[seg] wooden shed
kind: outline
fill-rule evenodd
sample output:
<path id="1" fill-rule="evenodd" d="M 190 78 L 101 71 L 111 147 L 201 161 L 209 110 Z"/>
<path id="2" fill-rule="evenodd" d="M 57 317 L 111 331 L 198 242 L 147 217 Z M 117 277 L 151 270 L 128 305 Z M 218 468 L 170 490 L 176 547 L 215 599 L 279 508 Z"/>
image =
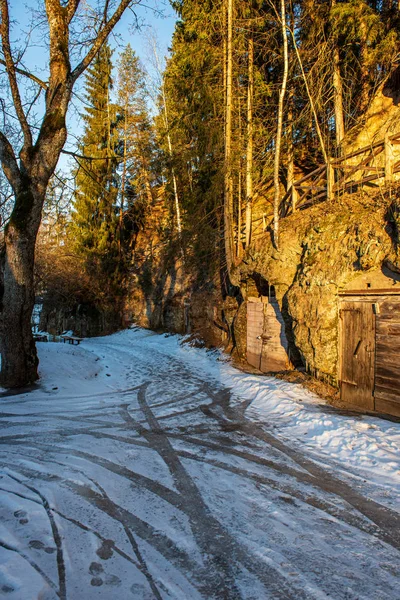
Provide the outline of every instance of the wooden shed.
<path id="1" fill-rule="evenodd" d="M 339 293 L 339 381 L 342 400 L 348 405 L 359 407 L 368 411 L 375 411 L 400 417 L 400 276 L 394 273 L 389 278 L 386 273 L 378 272 L 361 277 Z"/>
<path id="2" fill-rule="evenodd" d="M 288 369 L 291 365 L 288 348 L 288 343 L 285 332 L 285 325 L 280 310 L 279 305 L 275 297 L 268 298 L 263 296 L 258 298 L 254 297 L 249 297 L 247 303 L 247 359 L 248 363 L 263 372 L 277 372 Z"/>

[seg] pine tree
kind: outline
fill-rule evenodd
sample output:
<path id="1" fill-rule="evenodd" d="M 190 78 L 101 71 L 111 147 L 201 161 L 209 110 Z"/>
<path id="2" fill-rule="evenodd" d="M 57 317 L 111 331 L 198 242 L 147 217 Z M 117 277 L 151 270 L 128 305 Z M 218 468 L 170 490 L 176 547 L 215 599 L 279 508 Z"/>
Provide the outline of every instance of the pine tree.
<path id="1" fill-rule="evenodd" d="M 123 216 L 126 211 L 142 212 L 153 202 L 153 192 L 156 176 L 154 170 L 155 150 L 154 131 L 147 111 L 144 74 L 137 56 L 129 44 L 120 55 L 118 66 L 118 106 L 119 118 L 118 129 L 120 141 L 121 164 L 119 170 L 121 179 L 118 203 L 119 207 L 119 223 L 121 235 L 123 235 Z"/>
<path id="2" fill-rule="evenodd" d="M 78 165 L 75 172 L 76 188 L 73 212 L 69 232 L 69 237 L 75 252 L 85 257 L 88 269 L 98 276 L 110 274 L 118 269 L 117 258 L 118 254 L 116 234 L 118 221 L 117 216 L 117 167 L 118 161 L 117 148 L 118 144 L 116 124 L 116 107 L 110 102 L 110 92 L 112 88 L 112 68 L 110 47 L 106 44 L 96 57 L 87 72 L 85 86 L 86 92 L 85 97 L 86 101 L 84 119 L 85 124 L 84 133 L 78 147 Z"/>

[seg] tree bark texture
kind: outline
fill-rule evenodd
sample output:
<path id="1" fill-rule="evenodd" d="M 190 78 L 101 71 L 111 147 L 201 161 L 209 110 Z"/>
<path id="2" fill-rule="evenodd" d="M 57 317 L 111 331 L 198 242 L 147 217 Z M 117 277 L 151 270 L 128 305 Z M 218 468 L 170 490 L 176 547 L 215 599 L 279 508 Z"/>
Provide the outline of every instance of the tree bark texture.
<path id="1" fill-rule="evenodd" d="M 233 60 L 232 53 L 233 11 L 233 0 L 228 0 L 227 9 L 227 55 L 226 78 L 226 98 L 225 121 L 225 163 L 224 186 L 224 233 L 226 264 L 229 275 L 231 275 L 234 262 L 233 212 L 233 191 L 232 168 L 232 75 L 232 64 Z"/>
<path id="2" fill-rule="evenodd" d="M 343 88 L 340 68 L 339 49 L 335 45 L 333 58 L 334 66 L 333 77 L 334 99 L 335 124 L 336 142 L 337 147 L 339 150 L 345 134 L 344 121 L 343 98 Z"/>
<path id="3" fill-rule="evenodd" d="M 254 44 L 253 39 L 250 35 L 248 42 L 248 77 L 247 100 L 247 135 L 246 158 L 246 248 L 249 247 L 251 240 L 252 214 L 253 198 L 253 106 L 254 84 Z"/>
<path id="4" fill-rule="evenodd" d="M 4 133 L 0 130 L 0 161 L 5 175 L 13 191 L 15 200 L 13 211 L 5 230 L 2 260 L 3 286 L 0 290 L 1 328 L 1 367 L 0 384 L 6 387 L 20 387 L 34 382 L 38 377 L 37 369 L 38 361 L 31 328 L 31 318 L 34 302 L 34 280 L 33 276 L 35 245 L 48 183 L 55 169 L 67 136 L 65 119 L 74 83 L 89 65 L 130 3 L 130 0 L 121 0 L 113 14 L 107 19 L 108 1 L 104 12 L 102 25 L 84 57 L 72 71 L 69 54 L 69 29 L 79 4 L 78 0 L 70 0 L 62 5 L 58 0 L 44 0 L 49 29 L 49 73 L 48 84 L 38 80 L 38 85 L 46 90 L 44 116 L 35 141 L 27 118 L 16 75 L 18 71 L 11 52 L 8 0 L 0 0 L 1 21 L 0 28 L 2 50 L 15 111 L 23 138 L 22 146 L 17 157 L 11 144 Z"/>
<path id="5" fill-rule="evenodd" d="M 286 28 L 286 19 L 285 0 L 281 0 L 281 23 L 283 40 L 284 60 L 284 67 L 283 78 L 279 96 L 278 113 L 278 120 L 275 147 L 274 172 L 274 205 L 273 228 L 273 238 L 275 247 L 278 248 L 279 244 L 279 217 L 280 195 L 279 169 L 280 165 L 280 154 L 282 134 L 283 118 L 283 109 L 287 83 L 288 73 L 288 44 Z"/>

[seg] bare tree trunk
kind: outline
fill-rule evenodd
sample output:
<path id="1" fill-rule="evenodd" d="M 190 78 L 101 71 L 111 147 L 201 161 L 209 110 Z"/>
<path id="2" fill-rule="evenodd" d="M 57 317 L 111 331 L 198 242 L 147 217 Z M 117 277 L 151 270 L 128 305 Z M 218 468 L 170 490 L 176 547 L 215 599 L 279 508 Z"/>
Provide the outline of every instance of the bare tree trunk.
<path id="1" fill-rule="evenodd" d="M 335 45 L 333 57 L 333 69 L 334 67 L 333 76 L 334 98 L 335 126 L 337 148 L 340 148 L 345 135 L 343 101 L 343 89 L 342 80 L 340 72 L 339 51 L 338 47 Z"/>
<path id="2" fill-rule="evenodd" d="M 161 79 L 161 90 L 163 105 L 163 120 L 167 135 L 167 141 L 170 160 L 173 161 L 174 155 L 169 126 L 169 118 L 166 93 L 164 80 L 155 41 L 153 39 L 153 52 L 158 72 Z M 177 181 L 173 164 L 171 166 L 171 171 L 174 193 L 175 209 L 178 235 L 181 239 L 182 228 L 181 221 L 181 215 Z"/>
<path id="3" fill-rule="evenodd" d="M 361 87 L 360 102 L 359 109 L 362 114 L 367 109 L 369 101 L 369 81 L 370 75 L 368 67 L 368 60 L 367 27 L 364 21 L 361 19 L 360 28 L 360 51 Z"/>
<path id="4" fill-rule="evenodd" d="M 315 126 L 321 149 L 325 163 L 329 162 L 328 161 L 328 157 L 326 151 L 325 145 L 322 134 L 320 128 L 314 103 L 310 90 L 299 51 L 297 47 L 295 36 L 293 30 L 291 30 L 291 35 L 293 40 L 293 44 L 296 55 L 300 68 L 305 85 L 310 104 L 311 110 L 314 118 Z"/>
<path id="5" fill-rule="evenodd" d="M 176 215 L 178 236 L 181 237 L 182 230 L 180 208 L 179 197 L 178 193 L 177 182 L 174 166 L 171 164 L 171 171 L 173 183 L 175 205 L 175 209 Z M 171 138 L 169 130 L 169 126 L 168 111 L 166 101 L 166 97 L 164 83 L 162 89 L 163 98 L 163 102 L 164 118 L 165 124 L 167 131 L 167 139 L 170 159 L 173 160 L 173 151 Z"/>
<path id="6" fill-rule="evenodd" d="M 2 258 L 3 268 L 3 288 L 0 292 L 1 330 L 1 384 L 7 387 L 20 387 L 34 382 L 38 377 L 37 369 L 38 361 L 31 328 L 31 317 L 34 304 L 34 282 L 33 273 L 36 237 L 40 224 L 47 186 L 56 166 L 67 136 L 65 119 L 74 83 L 90 64 L 129 4 L 129 0 L 121 0 L 110 19 L 105 10 L 103 23 L 80 63 L 72 71 L 69 54 L 69 27 L 80 2 L 71 2 L 61 5 L 58 0 L 46 0 L 46 12 L 49 28 L 49 77 L 46 83 L 33 76 L 25 75 L 46 91 L 44 115 L 35 143 L 27 117 L 17 78 L 17 70 L 11 49 L 8 4 L 8 0 L 0 0 L 1 20 L 1 43 L 10 91 L 23 140 L 23 144 L 17 157 L 11 144 L 4 133 L 0 131 L 0 161 L 6 177 L 13 190 L 15 200 L 14 207 L 4 233 L 5 250 Z"/>
<path id="7" fill-rule="evenodd" d="M 281 0 L 281 22 L 283 39 L 284 59 L 284 70 L 281 88 L 279 96 L 278 113 L 278 121 L 275 148 L 274 171 L 274 207 L 273 230 L 273 238 L 275 247 L 279 248 L 279 216 L 280 196 L 279 177 L 280 155 L 283 120 L 283 107 L 288 75 L 288 44 L 286 28 L 286 21 L 285 0 Z"/>
<path id="8" fill-rule="evenodd" d="M 242 255 L 242 236 L 241 232 L 242 226 L 242 163 L 240 155 L 239 160 L 238 183 L 238 202 L 237 211 L 238 209 L 237 216 L 237 258 L 240 259 Z"/>
<path id="9" fill-rule="evenodd" d="M 225 251 L 228 273 L 231 274 L 232 268 L 234 261 L 233 217 L 233 192 L 232 169 L 232 149 L 231 145 L 232 135 L 232 43 L 233 21 L 233 0 L 228 0 L 227 11 L 227 18 L 228 22 L 227 31 L 227 56 L 226 79 L 226 97 L 225 120 L 225 162 L 224 185 L 224 229 Z"/>
<path id="10" fill-rule="evenodd" d="M 24 383 L 34 382 L 38 378 L 37 371 L 38 361 L 31 329 L 31 317 L 35 301 L 33 279 L 34 252 L 36 236 L 39 224 L 37 219 L 32 219 L 31 223 L 21 222 L 14 217 L 7 226 L 5 234 L 5 256 L 3 281 L 4 289 L 2 300 L 2 321 L 1 325 L 2 339 L 1 351 L 2 359 L 1 383 L 7 387 L 15 387 Z M 33 194 L 27 185 L 26 190 L 21 190 L 19 198 L 21 204 Z M 36 202 L 40 203 L 42 199 L 36 198 Z"/>
<path id="11" fill-rule="evenodd" d="M 339 150 L 345 134 L 343 102 L 343 90 L 342 79 L 340 71 L 340 61 L 339 48 L 336 39 L 333 52 L 333 77 L 334 99 L 335 124 L 336 144 Z M 332 0 L 332 7 L 336 6 L 336 0 Z"/>
<path id="12" fill-rule="evenodd" d="M 124 202 L 125 198 L 126 184 L 127 162 L 127 131 L 128 127 L 127 118 L 127 113 L 128 103 L 126 99 L 124 110 L 125 114 L 124 117 L 124 127 L 123 150 L 123 167 L 121 179 L 120 202 L 119 226 L 120 228 L 120 238 L 121 236 L 123 218 Z"/>
<path id="13" fill-rule="evenodd" d="M 254 84 L 254 44 L 253 39 L 250 35 L 248 42 L 248 78 L 247 101 L 247 136 L 246 159 L 246 248 L 248 248 L 251 242 L 252 213 L 253 197 L 253 106 Z"/>
<path id="14" fill-rule="evenodd" d="M 294 182 L 294 157 L 293 134 L 293 98 L 294 92 L 293 87 L 291 87 L 288 94 L 289 98 L 289 106 L 287 120 L 287 128 L 286 132 L 287 142 L 287 180 L 286 191 L 290 190 Z"/>

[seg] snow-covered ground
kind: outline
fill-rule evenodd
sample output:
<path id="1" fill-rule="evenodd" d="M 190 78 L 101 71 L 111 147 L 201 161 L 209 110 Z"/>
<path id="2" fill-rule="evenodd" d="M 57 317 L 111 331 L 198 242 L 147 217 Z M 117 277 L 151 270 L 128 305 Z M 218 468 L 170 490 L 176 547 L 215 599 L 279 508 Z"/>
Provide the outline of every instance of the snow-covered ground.
<path id="1" fill-rule="evenodd" d="M 0 596 L 10 600 L 95 599 L 282 599 L 399 599 L 400 517 L 400 425 L 375 418 L 342 416 L 300 386 L 269 378 L 243 374 L 233 368 L 222 354 L 182 345 L 179 336 L 162 336 L 138 329 L 86 341 L 79 346 L 38 343 L 42 379 L 35 391 L 0 397 Z"/>

